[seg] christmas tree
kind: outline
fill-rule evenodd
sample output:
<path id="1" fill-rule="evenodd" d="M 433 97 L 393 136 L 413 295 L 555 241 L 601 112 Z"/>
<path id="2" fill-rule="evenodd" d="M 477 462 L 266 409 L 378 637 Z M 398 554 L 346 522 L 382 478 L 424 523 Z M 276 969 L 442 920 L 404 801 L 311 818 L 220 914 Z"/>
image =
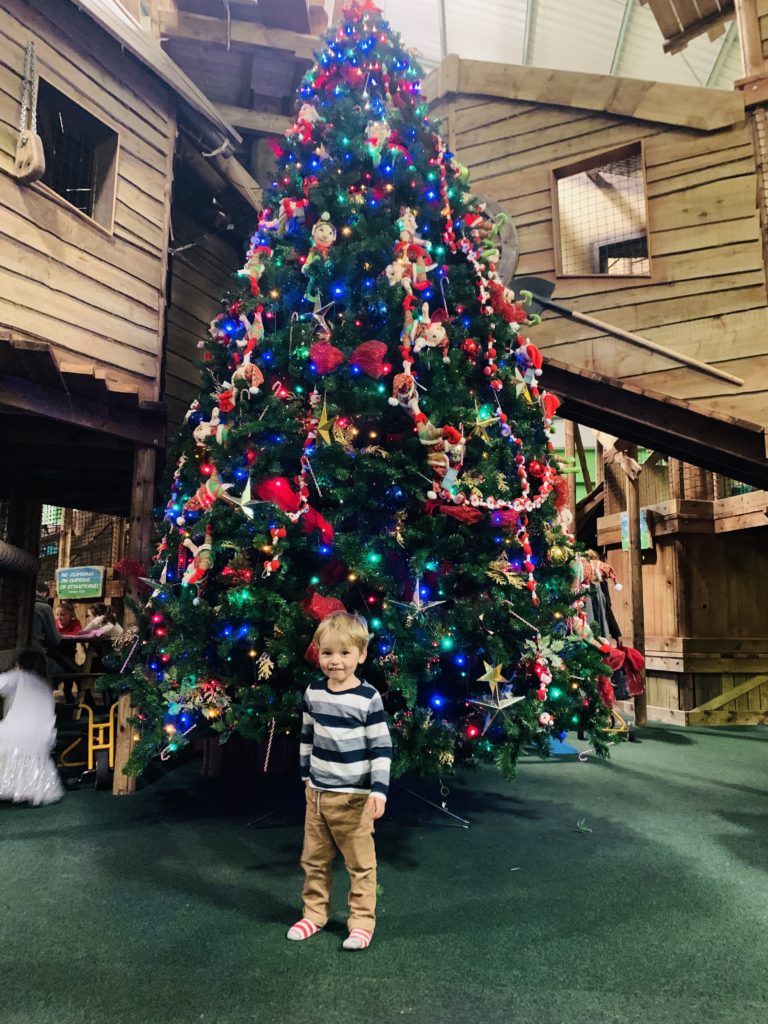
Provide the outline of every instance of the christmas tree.
<path id="1" fill-rule="evenodd" d="M 298 732 L 302 692 L 318 671 L 311 639 L 319 620 L 339 607 L 364 613 L 373 636 L 364 675 L 382 690 L 394 724 L 395 770 L 446 771 L 458 756 L 491 758 L 512 778 L 520 750 L 532 746 L 546 756 L 552 736 L 586 730 L 599 754 L 606 752 L 606 710 L 595 687 L 602 659 L 585 620 L 580 558 L 562 517 L 565 486 L 552 450 L 551 424 L 558 400 L 543 389 L 540 354 L 526 333 L 535 320 L 498 274 L 504 222 L 471 193 L 467 172 L 447 149 L 420 93 L 420 70 L 372 2 L 349 6 L 300 87 L 295 122 L 277 150 L 278 169 L 244 265 L 202 345 L 201 392 L 187 414 L 151 572 L 152 592 L 143 616 L 141 653 L 128 668 L 140 737 L 128 768 L 135 773 L 160 746 L 176 750 L 193 727 L 271 740 L 275 733 Z"/>

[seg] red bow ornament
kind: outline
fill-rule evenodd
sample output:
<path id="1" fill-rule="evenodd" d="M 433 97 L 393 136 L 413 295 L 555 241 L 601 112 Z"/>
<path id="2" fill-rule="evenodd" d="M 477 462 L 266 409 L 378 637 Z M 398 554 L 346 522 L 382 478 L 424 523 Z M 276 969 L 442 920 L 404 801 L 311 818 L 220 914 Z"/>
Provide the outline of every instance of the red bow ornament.
<path id="1" fill-rule="evenodd" d="M 390 373 L 393 367 L 384 361 L 387 351 L 387 346 L 382 341 L 372 340 L 359 344 L 347 359 L 351 368 L 357 368 L 368 376 L 377 379 Z M 346 357 L 342 351 L 327 341 L 322 341 L 312 345 L 310 349 L 310 358 L 320 376 L 332 373 L 344 362 Z"/>

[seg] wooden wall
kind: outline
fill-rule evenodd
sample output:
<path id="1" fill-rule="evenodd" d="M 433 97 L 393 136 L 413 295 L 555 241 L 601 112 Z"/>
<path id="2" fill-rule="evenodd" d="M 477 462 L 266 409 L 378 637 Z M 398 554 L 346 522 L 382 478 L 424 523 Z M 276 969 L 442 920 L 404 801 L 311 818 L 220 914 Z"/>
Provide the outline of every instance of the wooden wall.
<path id="1" fill-rule="evenodd" d="M 207 338 L 210 321 L 221 309 L 220 301 L 223 294 L 232 284 L 231 275 L 241 267 L 244 259 L 239 250 L 214 234 L 176 208 L 173 217 L 173 248 L 201 240 L 190 248 L 171 258 L 170 289 L 167 317 L 167 344 L 163 388 L 163 397 L 167 405 L 170 432 L 178 427 L 192 400 L 198 396 L 200 389 L 200 376 L 197 362 L 200 357 L 198 342 Z"/>
<path id="2" fill-rule="evenodd" d="M 0 324 L 19 336 L 51 342 L 61 360 L 95 362 L 110 376 L 134 384 L 143 398 L 158 399 L 162 340 L 172 159 L 175 142 L 174 102 L 167 89 L 68 0 L 3 0 L 4 15 L 0 23 Z M 113 230 L 106 230 L 81 214 L 39 183 L 22 187 L 9 175 L 17 138 L 25 45 L 32 39 L 36 44 L 39 74 L 119 133 L 116 198 Z"/>
<path id="3" fill-rule="evenodd" d="M 513 215 L 520 241 L 519 275 L 538 275 L 557 282 L 554 296 L 582 311 L 743 377 L 741 388 L 708 377 L 642 349 L 554 317 L 535 331 L 535 342 L 560 361 L 614 376 L 684 399 L 694 399 L 715 410 L 762 423 L 768 422 L 768 298 L 756 198 L 756 169 L 751 126 L 734 111 L 730 94 L 668 86 L 669 113 L 678 123 L 664 123 L 664 97 L 654 98 L 654 120 L 603 112 L 634 102 L 638 112 L 659 89 L 650 83 L 527 68 L 522 100 L 498 98 L 502 90 L 511 95 L 520 69 L 462 60 L 453 84 L 438 86 L 434 112 L 442 118 L 452 151 L 469 167 L 476 193 L 501 201 Z M 642 140 L 646 161 L 652 278 L 648 279 L 556 277 L 550 174 L 552 167 Z M 604 106 L 597 108 L 590 90 L 605 92 Z M 543 101 L 530 100 L 538 81 Z M 722 125 L 709 131 L 697 126 L 708 121 Z"/>
<path id="4" fill-rule="evenodd" d="M 713 500 L 714 490 L 711 473 L 704 477 L 685 475 L 685 499 L 652 500 L 663 492 L 660 472 L 647 477 L 645 468 L 641 477 L 641 505 L 650 507 L 654 538 L 653 548 L 643 552 L 643 587 L 649 707 L 673 712 L 692 709 L 756 674 L 768 671 L 768 529 L 765 525 L 765 492 L 755 492 Z M 598 522 L 598 542 L 606 547 L 606 560 L 615 568 L 624 590 L 612 592 L 612 604 L 620 626 L 627 637 L 633 635 L 628 552 L 621 549 L 619 498 L 611 482 L 622 471 L 607 466 L 607 515 Z M 757 710 L 762 696 L 757 692 L 743 698 L 743 710 Z"/>

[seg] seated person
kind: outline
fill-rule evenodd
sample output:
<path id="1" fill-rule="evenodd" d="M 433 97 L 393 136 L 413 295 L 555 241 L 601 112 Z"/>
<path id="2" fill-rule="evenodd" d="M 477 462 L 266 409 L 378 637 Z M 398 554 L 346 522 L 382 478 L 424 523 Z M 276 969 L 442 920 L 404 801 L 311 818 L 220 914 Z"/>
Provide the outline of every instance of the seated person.
<path id="1" fill-rule="evenodd" d="M 44 655 L 46 660 L 46 670 L 48 678 L 52 678 L 61 673 L 72 673 L 77 671 L 77 667 L 66 649 L 62 650 L 62 636 L 58 629 L 50 603 L 50 588 L 46 583 L 39 581 L 36 586 L 36 596 L 32 624 L 30 648 Z M 72 681 L 66 680 L 64 684 L 64 692 L 67 703 L 74 703 L 73 686 Z"/>
<path id="2" fill-rule="evenodd" d="M 58 647 L 61 643 L 61 635 L 57 628 L 50 602 L 50 587 L 45 583 L 39 581 L 36 586 L 36 595 L 33 615 L 31 645 L 34 649 L 47 654 L 52 647 Z"/>
<path id="3" fill-rule="evenodd" d="M 77 617 L 74 605 L 69 601 L 62 601 L 59 606 L 55 609 L 54 615 L 57 628 L 62 637 L 71 636 L 82 631 L 82 627 L 80 621 Z"/>
<path id="4" fill-rule="evenodd" d="M 88 607 L 88 619 L 79 636 L 89 635 L 108 638 L 113 640 L 123 635 L 123 627 L 118 623 L 114 610 L 102 602 Z"/>

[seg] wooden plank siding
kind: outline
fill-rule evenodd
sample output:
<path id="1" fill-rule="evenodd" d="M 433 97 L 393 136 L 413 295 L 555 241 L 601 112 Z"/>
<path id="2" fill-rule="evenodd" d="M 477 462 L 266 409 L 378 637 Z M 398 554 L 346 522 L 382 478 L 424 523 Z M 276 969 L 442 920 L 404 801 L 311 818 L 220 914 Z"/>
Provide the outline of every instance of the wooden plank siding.
<path id="1" fill-rule="evenodd" d="M 174 245 L 178 247 L 201 239 L 196 245 L 173 256 L 171 263 L 171 283 L 167 316 L 167 335 L 163 393 L 168 409 L 169 426 L 171 430 L 179 426 L 190 403 L 200 392 L 199 352 L 198 342 L 207 338 L 209 323 L 221 308 L 220 300 L 232 283 L 231 275 L 239 269 L 245 259 L 236 249 L 220 238 L 211 234 L 189 217 L 175 211 L 173 223 Z"/>
<path id="2" fill-rule="evenodd" d="M 647 104 L 642 114 L 624 116 L 599 110 L 595 98 L 606 88 L 602 77 L 552 73 L 541 81 L 538 94 L 551 102 L 531 102 L 536 90 L 528 83 L 518 99 L 500 98 L 511 93 L 509 74 L 519 69 L 462 61 L 445 81 L 487 90 L 468 95 L 432 88 L 434 115 L 450 119 L 455 156 L 470 169 L 473 187 L 479 195 L 500 201 L 513 216 L 521 244 L 517 275 L 539 275 L 557 283 L 554 297 L 585 313 L 731 372 L 744 380 L 744 387 L 724 383 L 659 355 L 549 313 L 531 336 L 537 345 L 561 362 L 610 375 L 680 398 L 691 399 L 712 410 L 767 424 L 768 420 L 768 296 L 756 196 L 758 183 L 751 125 L 735 116 L 728 96 L 699 89 L 699 112 L 690 105 L 696 90 L 677 95 L 667 123 L 650 119 Z M 557 277 L 551 181 L 552 168 L 642 140 L 645 158 L 652 277 Z M 634 93 L 625 80 L 615 79 L 617 98 L 625 89 L 630 109 Z M 701 114 L 714 102 L 717 116 L 705 131 Z M 594 79 L 594 97 L 586 97 L 587 79 Z M 651 94 L 637 83 L 638 102 Z M 566 95 L 572 78 L 576 92 Z"/>
<path id="3" fill-rule="evenodd" d="M 0 23 L 0 325 L 20 337 L 50 342 L 59 358 L 74 362 L 80 357 L 104 370 L 108 377 L 134 386 L 142 398 L 159 398 L 172 166 L 176 130 L 175 99 L 166 87 L 67 0 L 5 0 L 6 16 Z M 119 141 L 113 227 L 110 231 L 74 209 L 42 184 L 19 185 L 10 174 L 17 136 L 25 45 L 35 40 L 38 74 L 117 132 Z"/>

